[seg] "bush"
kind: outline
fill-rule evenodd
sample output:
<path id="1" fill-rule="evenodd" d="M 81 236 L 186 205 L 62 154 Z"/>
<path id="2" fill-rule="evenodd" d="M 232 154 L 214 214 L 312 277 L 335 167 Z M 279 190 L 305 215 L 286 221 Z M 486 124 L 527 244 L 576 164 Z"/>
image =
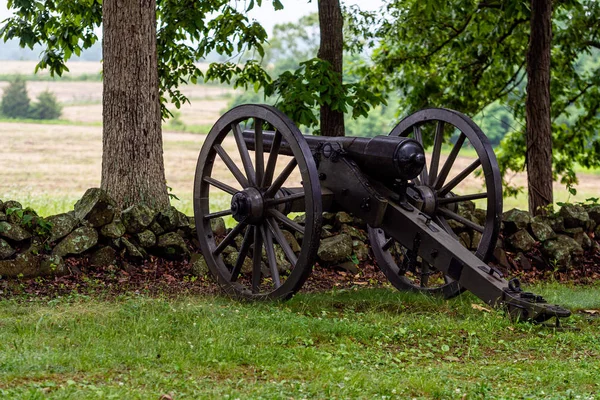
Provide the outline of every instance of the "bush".
<path id="1" fill-rule="evenodd" d="M 10 118 L 28 118 L 30 114 L 30 100 L 27 93 L 25 80 L 18 76 L 10 82 L 9 86 L 5 88 L 0 103 L 0 113 L 4 116 Z"/>
<path id="2" fill-rule="evenodd" d="M 62 107 L 57 100 L 54 94 L 46 90 L 46 91 L 40 93 L 37 99 L 37 102 L 32 105 L 30 117 L 36 119 L 41 119 L 45 120 L 54 119 L 58 119 L 61 115 L 62 111 Z"/>

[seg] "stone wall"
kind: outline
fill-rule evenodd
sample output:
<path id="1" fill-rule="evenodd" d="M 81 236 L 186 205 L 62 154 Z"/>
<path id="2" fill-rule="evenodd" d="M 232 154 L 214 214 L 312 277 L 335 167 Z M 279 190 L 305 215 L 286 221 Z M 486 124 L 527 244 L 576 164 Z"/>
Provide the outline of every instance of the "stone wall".
<path id="1" fill-rule="evenodd" d="M 75 205 L 74 210 L 67 213 L 41 218 L 31 209 L 23 209 L 19 203 L 12 201 L 0 202 L 0 275 L 4 277 L 30 277 L 50 275 L 60 275 L 69 273 L 63 260 L 67 257 L 88 256 L 92 265 L 108 265 L 117 263 L 117 259 L 124 258 L 132 261 L 145 259 L 150 253 L 172 259 L 182 258 L 191 256 L 189 241 L 195 233 L 194 221 L 173 207 L 157 212 L 142 204 L 135 205 L 119 213 L 113 200 L 102 189 L 89 189 Z"/>
<path id="2" fill-rule="evenodd" d="M 64 260 L 69 257 L 86 257 L 92 266 L 118 265 L 140 261 L 151 255 L 173 260 L 190 260 L 196 275 L 207 274 L 206 264 L 198 251 L 194 218 L 185 215 L 172 206 L 157 212 L 140 203 L 120 212 L 111 198 L 102 189 L 89 189 L 70 212 L 43 218 L 15 201 L 0 201 L 0 277 L 5 278 L 24 278 L 70 274 Z M 495 252 L 496 262 L 505 269 L 547 267 L 568 269 L 581 263 L 586 251 L 600 253 L 600 246 L 595 238 L 600 238 L 600 205 L 564 205 L 556 215 L 532 218 L 527 212 L 514 209 L 504 213 L 502 232 Z M 322 239 L 318 251 L 318 262 L 322 265 L 342 268 L 356 274 L 361 263 L 371 259 L 365 223 L 345 212 L 323 213 Z M 461 215 L 480 224 L 486 213 L 469 203 L 458 209 Z M 459 239 L 466 247 L 476 247 L 479 233 L 456 226 Z M 217 238 L 223 238 L 228 231 L 222 218 L 212 220 L 212 228 Z M 241 235 L 234 245 L 227 247 L 224 252 L 225 262 L 235 263 Z M 293 250 L 299 251 L 302 237 L 283 231 Z M 281 268 L 285 269 L 285 256 L 277 244 L 275 250 Z M 296 222 L 303 224 L 303 216 L 297 216 Z"/>
<path id="3" fill-rule="evenodd" d="M 531 268 L 532 260 L 537 268 L 549 268 L 566 270 L 581 265 L 585 256 L 600 256 L 600 245 L 597 241 L 600 237 L 600 205 L 596 204 L 583 205 L 565 204 L 556 213 L 545 216 L 531 217 L 529 213 L 515 209 L 503 213 L 502 240 L 498 245 L 495 254 L 497 261 L 505 267 L 509 266 L 506 256 L 506 252 L 512 253 L 517 261 L 517 267 L 527 270 Z"/>

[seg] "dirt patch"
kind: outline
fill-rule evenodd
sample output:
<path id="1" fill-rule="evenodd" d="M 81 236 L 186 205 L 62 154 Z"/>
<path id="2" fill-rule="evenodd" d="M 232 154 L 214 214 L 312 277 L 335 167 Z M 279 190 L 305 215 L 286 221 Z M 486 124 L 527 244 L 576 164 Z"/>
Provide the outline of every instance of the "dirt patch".
<path id="1" fill-rule="evenodd" d="M 22 296 L 23 300 L 34 296 L 37 300 L 60 297 L 75 293 L 80 293 L 109 299 L 120 295 L 143 294 L 162 297 L 167 296 L 178 297 L 182 295 L 224 295 L 211 276 L 194 277 L 189 261 L 169 261 L 156 257 L 152 257 L 143 263 L 133 264 L 123 259 L 119 259 L 118 266 L 91 267 L 87 257 L 65 259 L 70 274 L 62 277 L 15 280 L 0 280 L 0 292 L 5 297 Z M 335 289 L 347 289 L 355 287 L 390 287 L 381 271 L 371 263 L 361 266 L 361 272 L 355 275 L 339 270 L 321 267 L 317 264 L 308 280 L 301 288 L 301 292 L 312 292 Z"/>

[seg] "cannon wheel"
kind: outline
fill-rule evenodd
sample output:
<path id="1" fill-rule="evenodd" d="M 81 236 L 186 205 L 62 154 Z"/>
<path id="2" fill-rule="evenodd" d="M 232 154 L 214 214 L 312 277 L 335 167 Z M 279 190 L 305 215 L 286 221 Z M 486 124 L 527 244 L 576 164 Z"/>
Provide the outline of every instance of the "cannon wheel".
<path id="1" fill-rule="evenodd" d="M 275 108 L 264 105 L 241 105 L 225 113 L 215 124 L 207 136 L 200 153 L 196 170 L 194 186 L 194 212 L 199 244 L 210 271 L 222 288 L 230 295 L 240 298 L 257 300 L 264 299 L 284 299 L 290 297 L 300 288 L 311 272 L 318 247 L 322 216 L 321 193 L 315 161 L 303 136 L 291 120 Z M 286 204 L 304 198 L 305 223 L 303 227 L 285 215 Z M 232 215 L 235 226 L 223 237 L 216 238 L 211 226 L 211 219 Z M 284 229 L 303 236 L 300 251 L 294 252 L 283 233 Z M 292 194 L 282 188 L 293 174 L 301 179 L 300 187 Z M 283 139 L 290 146 L 294 157 L 288 157 L 287 163 L 277 154 Z M 276 132 L 268 150 L 263 140 L 263 129 Z M 254 151 L 249 151 L 244 138 L 244 131 L 254 135 Z M 222 203 L 223 195 L 228 202 L 217 211 L 210 211 L 211 204 Z M 225 148 L 234 144 L 237 149 L 228 153 Z M 236 165 L 232 158 L 241 158 L 241 168 Z M 236 245 L 236 240 L 238 245 L 232 260 L 231 251 Z M 279 268 L 284 263 L 288 266 L 284 272 Z"/>
<path id="2" fill-rule="evenodd" d="M 502 205 L 501 177 L 495 155 L 487 138 L 481 130 L 470 118 L 456 111 L 432 108 L 419 111 L 402 120 L 391 132 L 391 136 L 412 137 L 421 143 L 426 151 L 426 165 L 420 175 L 412 181 L 414 188 L 423 202 L 422 211 L 432 217 L 432 220 L 459 240 L 458 231 L 466 227 L 478 233 L 473 235 L 472 249 L 476 247 L 475 253 L 481 260 L 488 261 L 493 252 L 500 229 Z M 400 290 L 410 290 L 442 295 L 447 298 L 459 294 L 461 290 L 457 282 L 439 272 L 418 257 L 416 265 L 408 266 L 406 250 L 397 243 L 392 243 L 383 230 L 369 228 L 369 235 L 374 254 L 380 268 L 394 286 Z M 482 225 L 459 214 L 458 210 L 474 200 L 486 201 L 485 221 Z M 467 150 L 471 153 L 473 148 L 478 156 L 450 180 L 451 170 L 461 152 Z M 440 163 L 445 131 L 449 137 L 454 132 L 457 138 L 443 164 Z M 484 187 L 479 189 L 467 188 L 465 180 L 481 172 L 484 178 Z"/>

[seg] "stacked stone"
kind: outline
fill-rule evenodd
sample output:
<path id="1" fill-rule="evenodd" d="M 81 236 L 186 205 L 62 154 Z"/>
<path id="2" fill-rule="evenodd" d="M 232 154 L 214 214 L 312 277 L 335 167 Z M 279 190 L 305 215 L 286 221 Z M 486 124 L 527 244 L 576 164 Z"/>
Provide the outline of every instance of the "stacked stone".
<path id="1" fill-rule="evenodd" d="M 358 273 L 357 263 L 367 260 L 369 251 L 364 223 L 358 219 L 345 212 L 331 213 L 325 212 L 323 216 L 323 225 L 321 233 L 321 239 L 317 253 L 318 261 L 323 266 L 340 268 L 352 273 Z M 237 260 L 243 239 L 242 235 L 238 235 L 232 245 L 226 247 L 223 251 L 224 263 L 232 268 Z M 297 232 L 293 233 L 282 228 L 282 232 L 291 248 L 296 254 L 300 253 L 303 238 L 301 234 Z M 290 270 L 291 266 L 279 244 L 274 244 L 274 250 L 278 266 L 279 272 L 284 273 Z M 221 218 L 213 219 L 213 230 L 218 242 L 228 233 Z M 267 263 L 266 252 L 263 247 L 261 270 L 265 276 L 271 276 Z M 253 264 L 251 257 L 246 257 L 242 265 L 242 273 L 248 273 L 252 271 Z M 294 221 L 301 225 L 305 224 L 305 215 L 295 216 Z M 199 261 L 193 266 L 197 272 L 201 272 L 205 265 Z"/>
<path id="2" fill-rule="evenodd" d="M 90 257 L 90 263 L 95 266 L 104 266 L 116 263 L 117 254 L 132 259 L 142 260 L 152 254 L 171 259 L 181 259 L 192 255 L 185 239 L 191 239 L 195 234 L 194 218 L 189 218 L 171 206 L 158 212 L 143 204 L 135 205 L 119 213 L 114 201 L 102 189 L 89 189 L 75 205 L 73 211 L 40 219 L 33 211 L 22 208 L 21 204 L 13 201 L 0 202 L 0 277 L 30 277 L 50 275 L 61 275 L 69 272 L 65 266 L 64 257 L 86 255 Z"/>
<path id="3" fill-rule="evenodd" d="M 592 238 L 600 238 L 600 205 L 584 205 L 564 204 L 558 212 L 547 216 L 540 216 L 532 217 L 529 213 L 515 209 L 503 213 L 503 235 L 505 239 L 504 247 L 500 244 L 500 248 L 517 253 L 517 259 L 522 260 L 521 266 L 527 269 L 529 265 L 525 254 L 538 247 L 546 265 L 563 269 L 568 269 L 581 263 L 585 250 L 600 252 L 600 244 Z M 497 249 L 495 254 L 499 262 L 506 258 L 502 250 Z"/>
<path id="4" fill-rule="evenodd" d="M 146 259 L 150 254 L 168 259 L 189 260 L 194 274 L 201 276 L 208 272 L 204 258 L 193 250 L 197 247 L 194 217 L 188 217 L 171 206 L 157 212 L 145 204 L 138 204 L 120 212 L 111 198 L 102 189 L 89 189 L 70 212 L 43 218 L 15 201 L 0 202 L 0 277 L 30 277 L 69 274 L 64 258 L 85 255 L 93 266 L 114 265 L 119 257 L 134 261 Z M 540 263 L 565 269 L 579 264 L 586 250 L 600 251 L 600 205 L 569 205 L 562 206 L 558 213 L 542 217 L 532 217 L 526 212 L 514 209 L 504 213 L 501 236 L 494 254 L 499 264 L 509 269 L 507 251 L 515 253 L 514 258 L 526 269 L 531 266 L 529 258 L 541 253 Z M 357 265 L 370 257 L 365 223 L 345 212 L 325 212 L 317 261 L 324 266 L 343 268 L 352 273 L 358 272 Z M 475 250 L 481 238 L 481 234 L 454 221 L 448 220 L 449 224 L 465 247 Z M 486 212 L 476 208 L 473 202 L 462 202 L 456 212 L 479 225 L 485 225 Z M 223 252 L 224 263 L 232 265 L 236 262 L 243 237 L 239 235 Z M 210 220 L 215 237 L 218 242 L 230 231 L 221 217 Z M 293 251 L 299 254 L 302 244 L 302 235 L 281 229 Z M 275 254 L 282 274 L 291 267 L 280 246 L 275 243 Z M 243 272 L 252 271 L 252 261 L 248 256 L 243 265 Z M 268 275 L 266 252 L 263 248 L 263 272 Z M 304 225 L 304 214 L 293 218 L 299 224 Z"/>

